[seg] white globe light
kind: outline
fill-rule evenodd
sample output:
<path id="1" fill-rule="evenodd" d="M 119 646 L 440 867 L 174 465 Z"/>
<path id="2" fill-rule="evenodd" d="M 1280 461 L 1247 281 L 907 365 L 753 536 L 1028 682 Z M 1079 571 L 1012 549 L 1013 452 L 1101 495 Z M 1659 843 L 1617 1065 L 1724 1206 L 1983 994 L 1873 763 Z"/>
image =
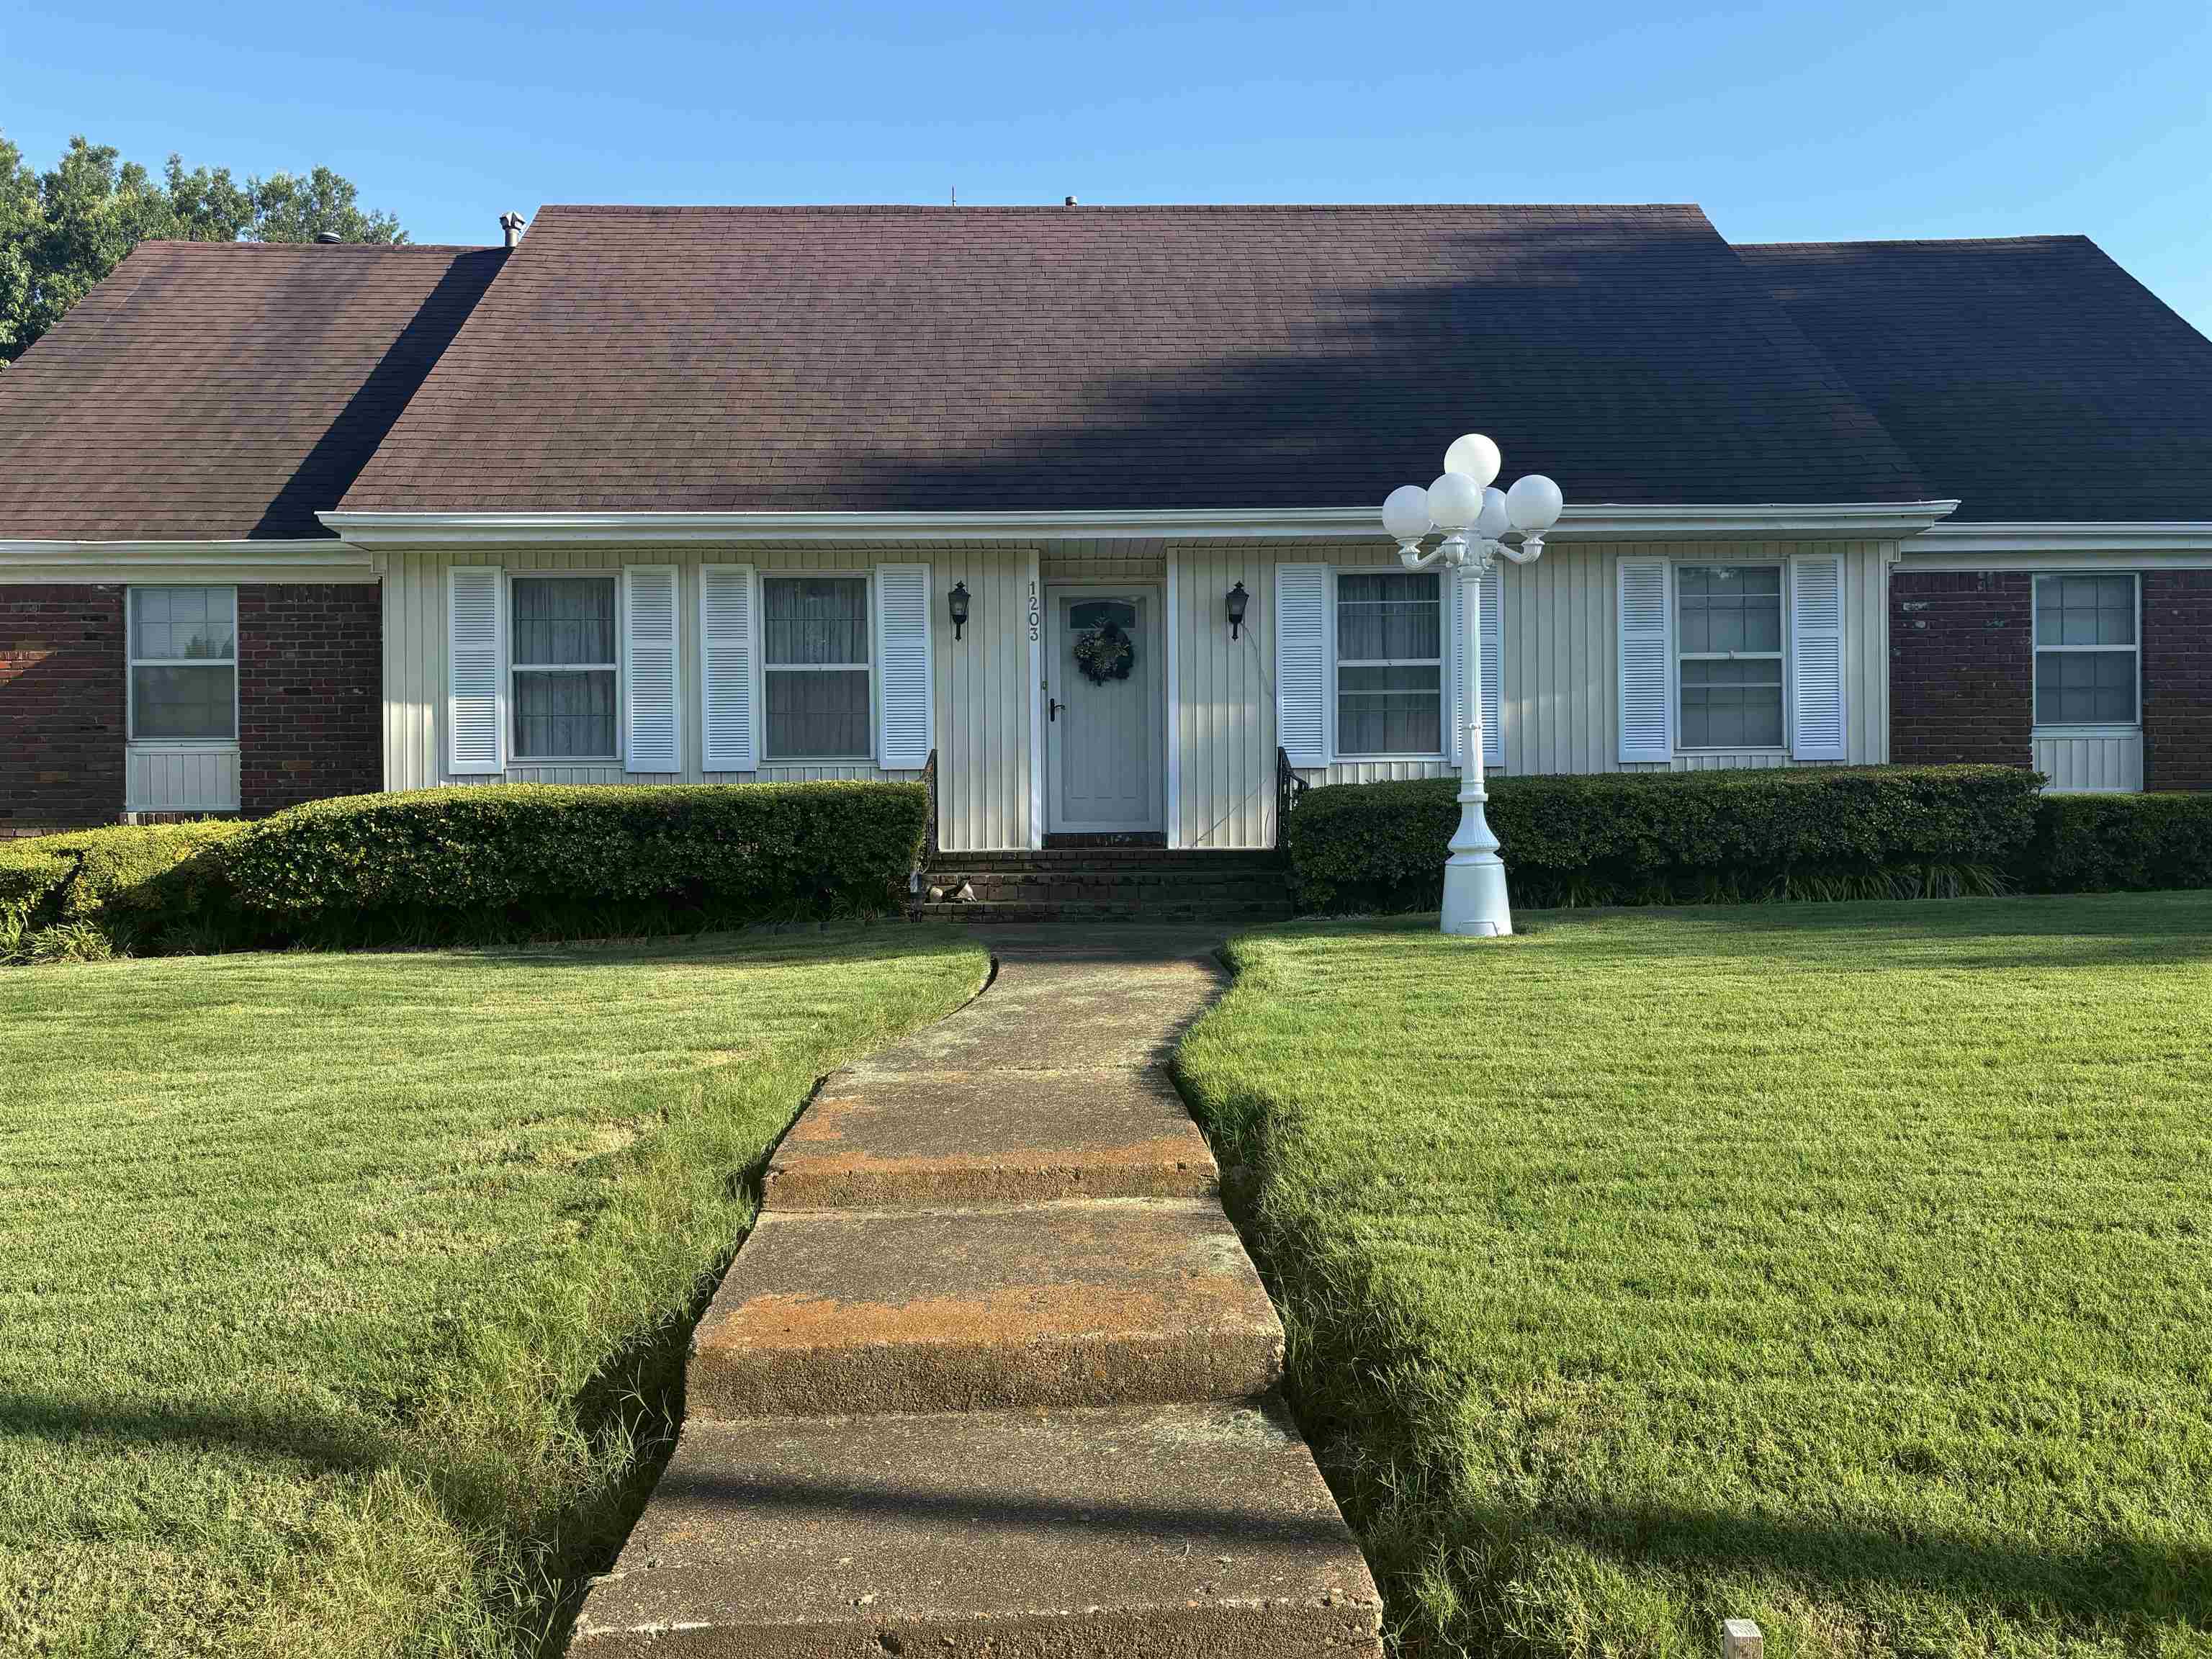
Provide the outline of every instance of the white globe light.
<path id="1" fill-rule="evenodd" d="M 1518 479 L 1505 495 L 1505 506 L 1513 527 L 1526 533 L 1540 533 L 1553 526 L 1562 514 L 1564 501 L 1560 488 L 1547 476 L 1531 474 Z"/>
<path id="2" fill-rule="evenodd" d="M 1418 485 L 1404 485 L 1393 490 L 1384 502 L 1381 514 L 1385 532 L 1393 539 L 1401 543 L 1418 541 L 1431 527 L 1428 492 Z"/>
<path id="3" fill-rule="evenodd" d="M 1481 509 L 1474 525 L 1476 534 L 1484 539 L 1494 541 L 1504 535 L 1510 525 L 1506 494 L 1493 486 L 1484 489 Z"/>
<path id="4" fill-rule="evenodd" d="M 1428 514 L 1436 528 L 1449 535 L 1460 532 L 1474 521 L 1481 507 L 1480 485 L 1467 474 L 1447 471 L 1434 481 L 1427 491 Z"/>
<path id="5" fill-rule="evenodd" d="M 1479 486 L 1487 486 L 1494 481 L 1503 464 L 1498 446 L 1484 434 L 1475 433 L 1461 435 L 1448 448 L 1444 460 L 1444 471 L 1469 476 Z"/>

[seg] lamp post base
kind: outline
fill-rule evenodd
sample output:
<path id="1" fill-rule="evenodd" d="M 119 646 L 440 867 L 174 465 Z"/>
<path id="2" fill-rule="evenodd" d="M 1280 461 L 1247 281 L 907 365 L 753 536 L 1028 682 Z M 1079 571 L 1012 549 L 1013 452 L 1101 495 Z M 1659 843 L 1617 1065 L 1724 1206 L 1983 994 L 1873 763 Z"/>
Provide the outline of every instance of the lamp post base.
<path id="1" fill-rule="evenodd" d="M 1503 937 L 1513 933 L 1504 866 L 1494 852 L 1455 853 L 1448 861 L 1445 872 L 1441 929 L 1444 934 L 1466 937 Z"/>

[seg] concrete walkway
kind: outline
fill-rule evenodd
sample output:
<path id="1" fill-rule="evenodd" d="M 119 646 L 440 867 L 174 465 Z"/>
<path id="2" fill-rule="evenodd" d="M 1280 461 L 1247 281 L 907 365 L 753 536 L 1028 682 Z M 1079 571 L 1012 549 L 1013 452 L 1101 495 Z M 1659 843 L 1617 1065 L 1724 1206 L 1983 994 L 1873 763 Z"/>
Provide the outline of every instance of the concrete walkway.
<path id="1" fill-rule="evenodd" d="M 570 1650 L 578 1656 L 727 1656 L 731 1659 L 1274 1659 L 1379 1656 L 1379 1597 L 1340 1515 L 1279 1401 L 1283 1330 L 1218 1200 L 1215 1163 L 1164 1070 L 1178 1035 L 1224 988 L 1212 932 L 1000 927 L 981 937 L 1000 963 L 991 988 L 963 1011 L 830 1079 L 772 1158 L 763 1213 L 695 1336 L 682 1442 L 617 1565 L 586 1595 Z"/>

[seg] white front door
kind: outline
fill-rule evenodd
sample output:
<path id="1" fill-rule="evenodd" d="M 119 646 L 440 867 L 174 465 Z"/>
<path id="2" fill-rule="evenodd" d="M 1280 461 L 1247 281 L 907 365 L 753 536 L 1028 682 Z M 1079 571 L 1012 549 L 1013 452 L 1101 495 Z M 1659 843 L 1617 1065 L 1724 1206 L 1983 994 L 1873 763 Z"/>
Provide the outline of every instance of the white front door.
<path id="1" fill-rule="evenodd" d="M 1046 692 L 1048 831 L 1059 833 L 1157 832 L 1164 827 L 1164 665 L 1158 591 L 1152 587 L 1091 586 L 1048 588 L 1050 632 Z"/>

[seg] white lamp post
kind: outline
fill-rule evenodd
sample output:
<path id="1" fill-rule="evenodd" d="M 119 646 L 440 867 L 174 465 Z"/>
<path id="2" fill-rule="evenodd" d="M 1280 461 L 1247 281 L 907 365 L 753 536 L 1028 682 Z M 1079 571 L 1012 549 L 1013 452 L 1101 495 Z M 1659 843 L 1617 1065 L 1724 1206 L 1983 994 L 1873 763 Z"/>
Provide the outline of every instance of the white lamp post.
<path id="1" fill-rule="evenodd" d="M 1400 561 L 1409 569 L 1426 568 L 1440 562 L 1463 583 L 1466 726 L 1459 823 L 1446 866 L 1441 927 L 1446 934 L 1481 937 L 1508 936 L 1512 928 L 1504 867 L 1498 854 L 1499 843 L 1486 823 L 1483 754 L 1480 611 L 1482 579 L 1500 555 L 1516 563 L 1531 563 L 1542 556 L 1542 534 L 1558 521 L 1563 508 L 1562 491 L 1549 477 L 1528 474 L 1504 492 L 1492 486 L 1502 465 L 1500 451 L 1487 436 L 1469 433 L 1453 442 L 1446 453 L 1443 473 L 1425 490 L 1413 484 L 1393 490 L 1382 508 L 1385 532 L 1400 544 Z M 1442 544 L 1425 555 L 1419 543 L 1432 530 L 1443 533 Z"/>

